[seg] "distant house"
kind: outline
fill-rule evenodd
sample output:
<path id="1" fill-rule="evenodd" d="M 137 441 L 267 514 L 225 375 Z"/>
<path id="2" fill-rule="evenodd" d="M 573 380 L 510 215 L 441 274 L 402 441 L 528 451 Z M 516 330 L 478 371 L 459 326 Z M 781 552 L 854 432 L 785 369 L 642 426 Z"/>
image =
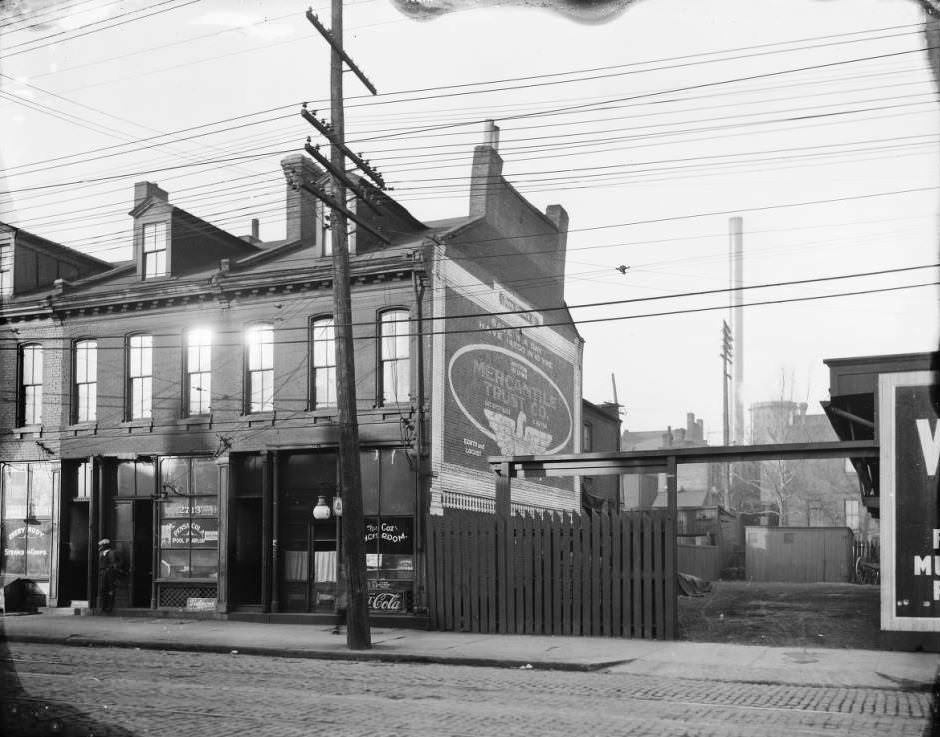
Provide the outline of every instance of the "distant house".
<path id="1" fill-rule="evenodd" d="M 706 445 L 703 420 L 696 418 L 694 413 L 687 413 L 685 429 L 668 427 L 663 430 L 639 431 L 625 431 L 621 437 L 621 446 L 623 451 L 641 451 L 668 448 L 698 447 Z M 691 507 L 714 506 L 720 502 L 717 491 L 719 478 L 717 464 L 681 464 L 678 469 L 677 489 L 678 507 Z M 659 475 L 630 474 L 623 476 L 623 508 L 638 508 L 663 507 L 667 505 L 665 478 Z"/>
<path id="2" fill-rule="evenodd" d="M 612 402 L 604 402 L 597 404 L 582 398 L 582 435 L 581 448 L 584 453 L 621 450 L 621 430 L 620 405 Z M 620 508 L 621 498 L 620 477 L 612 475 L 592 477 L 582 477 L 582 508 L 586 510 L 616 510 Z"/>

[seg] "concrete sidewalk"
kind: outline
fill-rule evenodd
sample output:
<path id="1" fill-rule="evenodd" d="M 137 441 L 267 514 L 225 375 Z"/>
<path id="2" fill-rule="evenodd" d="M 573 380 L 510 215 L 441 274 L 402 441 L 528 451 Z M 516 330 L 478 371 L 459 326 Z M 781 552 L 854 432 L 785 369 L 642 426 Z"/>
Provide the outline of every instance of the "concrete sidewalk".
<path id="1" fill-rule="evenodd" d="M 930 691 L 937 678 L 940 655 L 858 650 L 816 649 L 598 638 L 521 635 L 495 635 L 372 628 L 373 649 L 366 651 L 348 651 L 344 635 L 332 635 L 330 626 L 140 617 L 70 616 L 37 614 L 0 617 L 0 635 L 12 642 L 34 642 L 74 646 L 105 646 L 321 659 L 368 660 L 581 671 L 607 671 L 717 681 Z"/>

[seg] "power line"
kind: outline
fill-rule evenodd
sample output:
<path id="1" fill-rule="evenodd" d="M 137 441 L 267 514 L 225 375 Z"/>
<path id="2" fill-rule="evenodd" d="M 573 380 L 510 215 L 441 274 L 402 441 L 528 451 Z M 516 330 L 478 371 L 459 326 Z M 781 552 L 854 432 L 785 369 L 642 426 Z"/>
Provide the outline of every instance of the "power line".
<path id="1" fill-rule="evenodd" d="M 940 268 L 940 262 L 869 271 L 764 283 L 734 287 L 728 287 L 613 300 L 606 300 L 579 304 L 497 311 L 482 311 L 444 315 L 440 317 L 423 317 L 420 321 L 429 323 L 486 317 L 506 317 L 539 313 L 570 312 L 575 310 L 628 305 L 677 299 L 723 295 L 760 289 L 769 289 L 825 283 L 833 281 L 891 275 L 927 269 Z M 0 340 L 22 342 L 26 340 L 42 340 L 42 336 L 31 339 L 18 334 L 16 338 L 0 336 Z M 374 320 L 350 322 L 350 327 L 377 327 Z M 418 318 L 411 317 L 391 322 L 414 324 L 419 322 Z M 299 340 L 279 340 L 277 344 L 306 343 L 309 339 Z M 166 333 L 149 333 L 155 337 L 176 337 L 178 332 Z M 306 332 L 307 327 L 277 328 L 281 332 L 302 330 Z M 241 334 L 242 330 L 224 330 L 220 334 Z M 98 338 L 118 338 L 124 335 L 97 335 Z M 240 345 L 240 343 L 214 343 L 214 345 Z M 374 339 L 376 336 L 359 336 L 359 339 Z M 528 327 L 543 327 L 547 325 L 528 325 Z M 594 321 L 590 320 L 572 321 L 576 323 Z M 452 332 L 446 328 L 440 335 Z M 299 312 L 301 308 L 299 304 L 294 309 Z M 797 300 L 784 299 L 783 302 L 801 300 Z M 554 325 L 566 325 L 569 323 L 557 323 Z M 771 301 L 759 304 L 775 303 Z M 876 288 L 875 292 L 884 290 Z M 869 293 L 864 291 L 857 294 Z"/>

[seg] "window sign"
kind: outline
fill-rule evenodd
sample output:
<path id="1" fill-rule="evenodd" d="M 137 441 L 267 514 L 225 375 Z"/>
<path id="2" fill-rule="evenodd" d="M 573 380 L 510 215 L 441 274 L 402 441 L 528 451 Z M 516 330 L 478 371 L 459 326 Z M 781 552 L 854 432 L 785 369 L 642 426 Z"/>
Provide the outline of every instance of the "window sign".
<path id="1" fill-rule="evenodd" d="M 160 465 L 160 484 L 167 494 L 160 505 L 159 534 L 160 561 L 159 576 L 165 579 L 208 578 L 214 579 L 218 577 L 219 511 L 217 488 L 217 469 L 213 461 L 203 458 L 162 458 Z"/>
<path id="2" fill-rule="evenodd" d="M 19 464 L 3 464 L 0 479 L 2 495 L 2 545 L 4 552 L 3 568 L 0 573 L 10 575 L 23 575 L 47 580 L 50 574 L 50 562 L 52 542 L 52 520 L 54 490 L 56 486 L 56 463 L 23 463 Z"/>

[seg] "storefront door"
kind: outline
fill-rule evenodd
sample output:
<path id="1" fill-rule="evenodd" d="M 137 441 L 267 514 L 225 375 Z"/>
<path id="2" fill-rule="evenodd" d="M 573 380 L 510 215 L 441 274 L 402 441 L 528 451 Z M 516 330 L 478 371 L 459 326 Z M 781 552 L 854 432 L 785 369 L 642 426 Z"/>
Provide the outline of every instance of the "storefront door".
<path id="1" fill-rule="evenodd" d="M 119 577 L 115 600 L 115 607 L 129 607 L 142 608 L 151 606 L 153 577 L 153 502 L 147 498 L 134 500 L 116 500 L 114 504 L 113 536 L 112 543 L 122 573 Z"/>

